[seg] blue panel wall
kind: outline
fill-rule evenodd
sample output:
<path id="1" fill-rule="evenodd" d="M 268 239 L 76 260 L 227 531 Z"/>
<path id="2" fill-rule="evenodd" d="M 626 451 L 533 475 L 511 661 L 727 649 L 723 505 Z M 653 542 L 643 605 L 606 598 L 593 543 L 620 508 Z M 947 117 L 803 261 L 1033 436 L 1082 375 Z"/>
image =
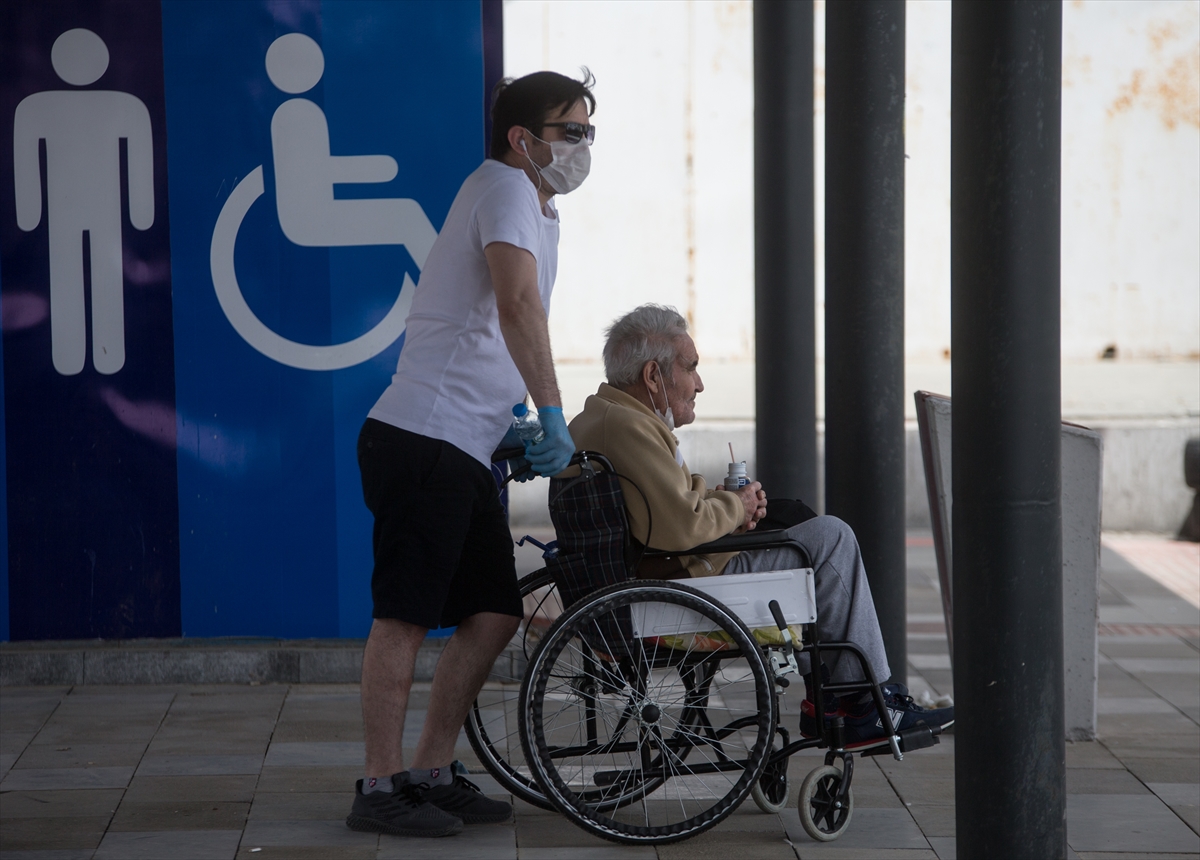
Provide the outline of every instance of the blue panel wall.
<path id="1" fill-rule="evenodd" d="M 355 452 L 357 433 L 371 405 L 387 385 L 403 342 L 402 328 L 338 369 L 298 365 L 251 335 L 218 296 L 221 265 L 230 264 L 246 313 L 285 341 L 321 347 L 346 343 L 373 329 L 420 279 L 420 267 L 405 244 L 296 243 L 280 227 L 271 126 L 280 106 L 302 98 L 324 119 L 331 156 L 389 156 L 399 167 L 393 179 L 331 185 L 336 201 L 415 199 L 434 230 L 440 229 L 459 184 L 481 162 L 486 98 L 482 7 L 495 30 L 487 44 L 499 45 L 499 3 L 282 0 L 165 0 L 160 4 L 115 0 L 0 3 L 0 183 L 0 304 L 4 312 L 0 430 L 1 540 L 0 639 L 155 636 L 363 637 L 370 626 L 371 519 L 362 502 Z M 89 360 L 82 372 L 66 376 L 52 363 L 47 223 L 28 231 L 14 222 L 13 125 L 16 105 L 30 94 L 55 89 L 132 93 L 147 107 L 153 125 L 155 220 L 150 230 L 131 227 L 127 189 L 121 199 L 127 361 L 117 373 L 98 372 Z M 109 70 L 93 84 L 66 85 L 50 66 L 51 45 L 73 27 L 93 31 L 108 45 Z M 310 37 L 324 63 L 312 88 L 283 92 L 266 71 L 267 51 L 289 33 Z M 121 188 L 131 188 L 122 143 Z M 294 138 L 312 144 L 315 125 Z M 40 184 L 47 187 L 44 143 Z"/>
<path id="2" fill-rule="evenodd" d="M 322 345 L 347 341 L 374 327 L 396 300 L 406 271 L 416 280 L 420 273 L 403 245 L 327 248 L 298 246 L 283 236 L 275 209 L 270 120 L 288 96 L 271 83 L 263 63 L 268 47 L 284 33 L 303 32 L 322 46 L 326 65 L 319 85 L 302 95 L 324 109 L 334 155 L 390 154 L 401 167 L 391 182 L 338 186 L 336 197 L 415 198 L 439 229 L 461 180 L 479 164 L 483 78 L 479 6 L 475 4 L 166 2 L 164 20 L 172 193 L 177 212 L 172 235 L 176 284 L 176 340 L 183 630 L 189 637 L 254 633 L 286 637 L 364 635 L 369 626 L 370 518 L 361 501 L 354 442 L 367 411 L 389 381 L 400 342 L 353 368 L 319 372 L 289 367 L 255 350 L 233 330 L 215 297 L 208 263 L 214 224 L 235 183 L 261 164 L 265 191 L 248 212 L 237 238 L 236 269 L 247 302 L 267 326 L 293 341 Z"/>

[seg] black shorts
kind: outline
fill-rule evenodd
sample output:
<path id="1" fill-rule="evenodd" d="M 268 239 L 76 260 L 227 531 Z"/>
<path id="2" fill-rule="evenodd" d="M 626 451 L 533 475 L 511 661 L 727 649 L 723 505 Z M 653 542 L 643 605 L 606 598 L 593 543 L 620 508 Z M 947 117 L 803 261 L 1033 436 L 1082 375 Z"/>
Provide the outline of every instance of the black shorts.
<path id="1" fill-rule="evenodd" d="M 426 628 L 455 625 L 479 611 L 522 617 L 523 609 L 516 577 L 513 544 L 505 513 L 492 472 L 456 446 L 368 418 L 359 434 L 358 455 L 365 503 L 374 516 L 374 567 L 372 577 L 373 617 L 402 620 Z"/>

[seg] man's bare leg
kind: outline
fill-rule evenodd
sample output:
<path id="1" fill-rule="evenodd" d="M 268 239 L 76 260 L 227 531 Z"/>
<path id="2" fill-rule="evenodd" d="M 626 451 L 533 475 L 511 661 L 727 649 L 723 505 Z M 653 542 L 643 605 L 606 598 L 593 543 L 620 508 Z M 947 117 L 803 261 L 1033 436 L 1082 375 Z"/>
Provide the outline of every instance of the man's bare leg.
<path id="1" fill-rule="evenodd" d="M 375 619 L 364 654 L 361 693 L 366 745 L 366 776 L 386 779 L 383 784 L 360 780 L 346 825 L 352 830 L 385 833 L 402 836 L 436 837 L 453 835 L 463 830 L 463 819 L 406 793 L 407 777 L 387 790 L 391 776 L 403 770 L 403 727 L 418 649 L 427 631 L 421 627 L 397 620 Z"/>
<path id="2" fill-rule="evenodd" d="M 461 621 L 442 654 L 435 672 L 426 719 L 411 767 L 425 769 L 444 767 L 453 760 L 456 739 L 471 706 L 487 677 L 496 658 L 515 634 L 520 622 L 518 617 L 482 611 Z M 364 720 L 366 715 L 366 701 L 364 692 Z"/>
<path id="3" fill-rule="evenodd" d="M 367 777 L 387 777 L 404 770 L 402 743 L 404 724 L 418 650 L 427 632 L 426 628 L 393 619 L 375 619 L 368 637 L 363 659 L 361 689 Z"/>

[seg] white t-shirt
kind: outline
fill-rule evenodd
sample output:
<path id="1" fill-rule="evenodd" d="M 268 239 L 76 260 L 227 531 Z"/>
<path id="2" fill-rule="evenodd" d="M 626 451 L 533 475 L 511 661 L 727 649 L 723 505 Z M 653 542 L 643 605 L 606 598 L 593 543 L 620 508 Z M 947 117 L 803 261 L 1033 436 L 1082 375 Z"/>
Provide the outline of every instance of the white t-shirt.
<path id="1" fill-rule="evenodd" d="M 511 407 L 525 398 L 525 384 L 508 351 L 500 329 L 496 299 L 483 248 L 492 242 L 505 242 L 529 251 L 536 258 L 539 294 L 547 314 L 556 274 L 559 223 L 553 203 L 547 205 L 552 218 L 541 212 L 536 189 L 524 171 L 489 158 L 464 181 L 422 271 L 407 320 L 406 339 L 391 383 L 369 413 L 369 417 L 421 435 L 447 441 L 486 465 L 512 421 Z"/>

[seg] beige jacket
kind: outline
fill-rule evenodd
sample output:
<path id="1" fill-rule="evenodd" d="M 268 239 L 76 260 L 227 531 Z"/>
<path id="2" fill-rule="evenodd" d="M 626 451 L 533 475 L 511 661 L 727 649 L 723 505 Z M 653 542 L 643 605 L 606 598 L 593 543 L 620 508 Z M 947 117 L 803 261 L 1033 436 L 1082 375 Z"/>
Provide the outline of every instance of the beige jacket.
<path id="1" fill-rule="evenodd" d="M 596 394 L 587 398 L 584 410 L 571 421 L 569 430 L 578 450 L 588 450 L 606 455 L 619 474 L 635 482 L 642 492 L 621 481 L 633 537 L 656 550 L 681 551 L 730 534 L 744 523 L 744 506 L 736 494 L 707 490 L 703 476 L 693 475 L 677 456 L 678 441 L 661 420 L 638 400 L 607 384 L 601 384 Z M 718 575 L 734 553 L 683 556 L 679 557 L 691 577 Z M 649 521 L 643 494 L 648 502 L 651 515 Z M 647 541 L 648 525 L 652 530 Z"/>

